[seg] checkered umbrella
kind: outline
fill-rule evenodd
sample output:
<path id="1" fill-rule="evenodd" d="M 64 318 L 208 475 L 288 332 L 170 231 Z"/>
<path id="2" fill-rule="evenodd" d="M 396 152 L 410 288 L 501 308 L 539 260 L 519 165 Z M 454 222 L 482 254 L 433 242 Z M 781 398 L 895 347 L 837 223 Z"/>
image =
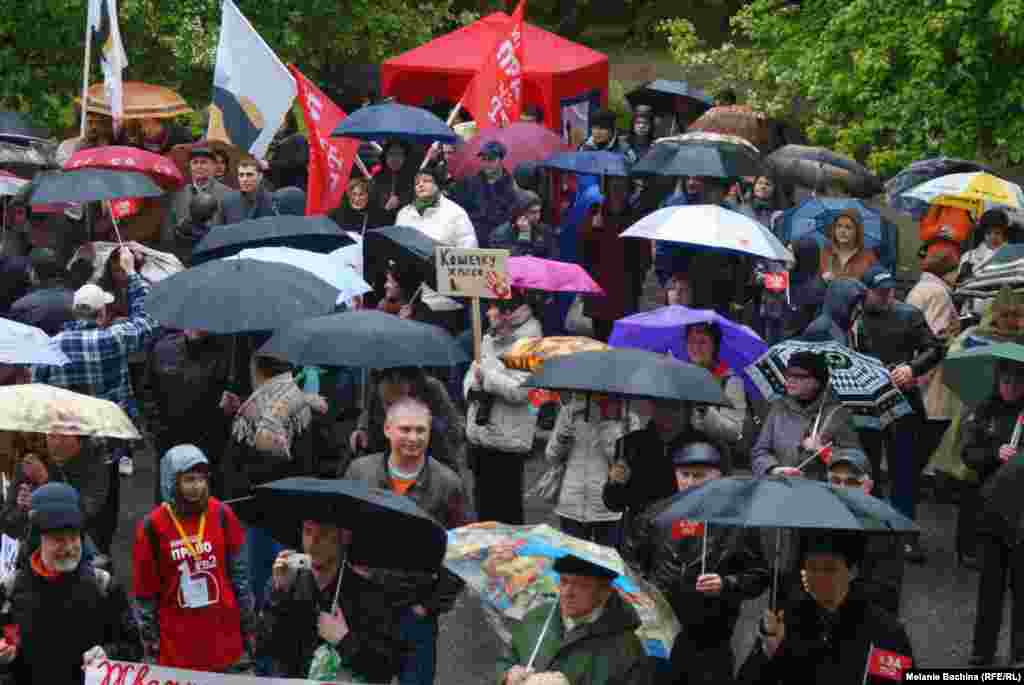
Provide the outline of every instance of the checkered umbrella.
<path id="1" fill-rule="evenodd" d="M 912 412 L 911 408 L 905 396 L 893 383 L 886 368 L 879 360 L 856 352 L 837 343 L 805 342 L 793 340 L 776 344 L 745 370 L 769 402 L 785 395 L 784 372 L 793 353 L 807 351 L 825 355 L 831 372 L 831 389 L 840 402 L 852 413 L 858 427 L 871 428 L 883 428 L 893 421 Z"/>

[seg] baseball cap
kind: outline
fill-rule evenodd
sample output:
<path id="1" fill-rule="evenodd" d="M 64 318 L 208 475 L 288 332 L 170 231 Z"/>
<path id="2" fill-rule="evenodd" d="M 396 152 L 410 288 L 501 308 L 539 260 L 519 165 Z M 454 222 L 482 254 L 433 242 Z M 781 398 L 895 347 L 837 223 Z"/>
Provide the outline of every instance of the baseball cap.
<path id="1" fill-rule="evenodd" d="M 862 276 L 862 283 L 869 289 L 895 288 L 896 281 L 891 271 L 880 265 L 876 264 L 868 268 Z"/>
<path id="2" fill-rule="evenodd" d="M 870 468 L 867 456 L 862 450 L 855 448 L 837 448 L 833 453 L 829 464 L 829 468 L 833 468 L 838 465 L 845 464 L 855 471 L 861 476 L 869 474 Z"/>
<path id="3" fill-rule="evenodd" d="M 722 459 L 720 451 L 712 444 L 704 442 L 696 442 L 684 446 L 675 450 L 672 454 L 672 459 L 673 465 L 677 467 L 689 465 L 705 465 L 717 467 L 721 466 Z"/>
<path id="4" fill-rule="evenodd" d="M 477 157 L 491 159 L 504 159 L 507 154 L 507 147 L 499 141 L 488 141 L 481 146 L 481 148 L 477 154 Z"/>
<path id="5" fill-rule="evenodd" d="M 75 292 L 73 300 L 73 307 L 77 308 L 81 306 L 96 310 L 115 301 L 115 297 L 95 284 L 89 283 L 81 287 Z"/>

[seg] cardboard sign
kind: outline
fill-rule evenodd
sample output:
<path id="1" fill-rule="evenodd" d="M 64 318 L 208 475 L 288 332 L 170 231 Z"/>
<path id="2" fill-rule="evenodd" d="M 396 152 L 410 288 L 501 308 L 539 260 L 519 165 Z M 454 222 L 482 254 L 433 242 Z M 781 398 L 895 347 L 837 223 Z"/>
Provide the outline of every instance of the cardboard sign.
<path id="1" fill-rule="evenodd" d="M 902 681 L 902 675 L 904 671 L 909 670 L 912 666 L 912 660 L 908 657 L 893 652 L 872 647 L 868 660 L 868 674 L 895 681 Z"/>
<path id="2" fill-rule="evenodd" d="M 704 521 L 697 521 L 681 519 L 674 522 L 672 526 L 671 536 L 673 540 L 678 540 L 686 538 L 701 537 L 704 535 L 705 525 Z"/>
<path id="3" fill-rule="evenodd" d="M 437 292 L 442 295 L 453 297 L 474 297 L 496 299 L 507 299 L 511 297 L 511 286 L 507 273 L 508 250 L 445 247 L 437 247 L 435 254 L 437 281 Z"/>

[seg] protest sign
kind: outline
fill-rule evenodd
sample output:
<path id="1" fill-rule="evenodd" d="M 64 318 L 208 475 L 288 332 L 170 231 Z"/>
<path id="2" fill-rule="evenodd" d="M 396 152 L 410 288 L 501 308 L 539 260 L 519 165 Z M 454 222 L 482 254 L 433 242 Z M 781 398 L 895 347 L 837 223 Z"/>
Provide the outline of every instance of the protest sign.
<path id="1" fill-rule="evenodd" d="M 102 660 L 86 670 L 85 685 L 172 685 L 251 685 L 315 685 L 316 681 L 301 679 L 274 678 L 224 674 L 163 667 L 148 664 Z M 353 685 L 339 681 L 334 685 Z"/>
<path id="2" fill-rule="evenodd" d="M 506 250 L 444 247 L 437 247 L 435 253 L 438 293 L 450 297 L 470 297 L 500 299 L 507 299 L 512 295 L 507 272 L 507 259 L 510 253 Z"/>

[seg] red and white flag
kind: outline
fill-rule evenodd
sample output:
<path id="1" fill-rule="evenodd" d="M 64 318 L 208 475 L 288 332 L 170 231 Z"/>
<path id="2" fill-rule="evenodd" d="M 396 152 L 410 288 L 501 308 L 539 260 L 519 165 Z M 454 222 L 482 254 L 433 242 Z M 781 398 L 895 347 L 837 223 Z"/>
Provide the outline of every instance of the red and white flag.
<path id="1" fill-rule="evenodd" d="M 699 521 L 681 519 L 673 522 L 671 533 L 671 537 L 674 541 L 686 538 L 701 537 L 705 534 L 705 522 Z"/>
<path id="2" fill-rule="evenodd" d="M 348 183 L 353 162 L 358 151 L 359 140 L 340 137 L 331 137 L 331 133 L 347 115 L 293 65 L 289 65 L 289 69 L 294 76 L 307 130 L 309 155 L 306 215 L 323 215 L 339 206 Z"/>
<path id="3" fill-rule="evenodd" d="M 894 681 L 902 681 L 902 674 L 913 667 L 912 659 L 894 652 L 877 648 L 872 645 L 868 657 L 868 662 L 864 680 L 870 675 Z"/>
<path id="4" fill-rule="evenodd" d="M 523 18 L 526 0 L 521 0 L 512 15 L 505 30 L 499 33 L 497 40 L 489 49 L 481 68 L 470 83 L 463 99 L 463 105 L 474 119 L 480 131 L 495 127 L 503 127 L 519 120 L 522 105 L 523 85 Z"/>

